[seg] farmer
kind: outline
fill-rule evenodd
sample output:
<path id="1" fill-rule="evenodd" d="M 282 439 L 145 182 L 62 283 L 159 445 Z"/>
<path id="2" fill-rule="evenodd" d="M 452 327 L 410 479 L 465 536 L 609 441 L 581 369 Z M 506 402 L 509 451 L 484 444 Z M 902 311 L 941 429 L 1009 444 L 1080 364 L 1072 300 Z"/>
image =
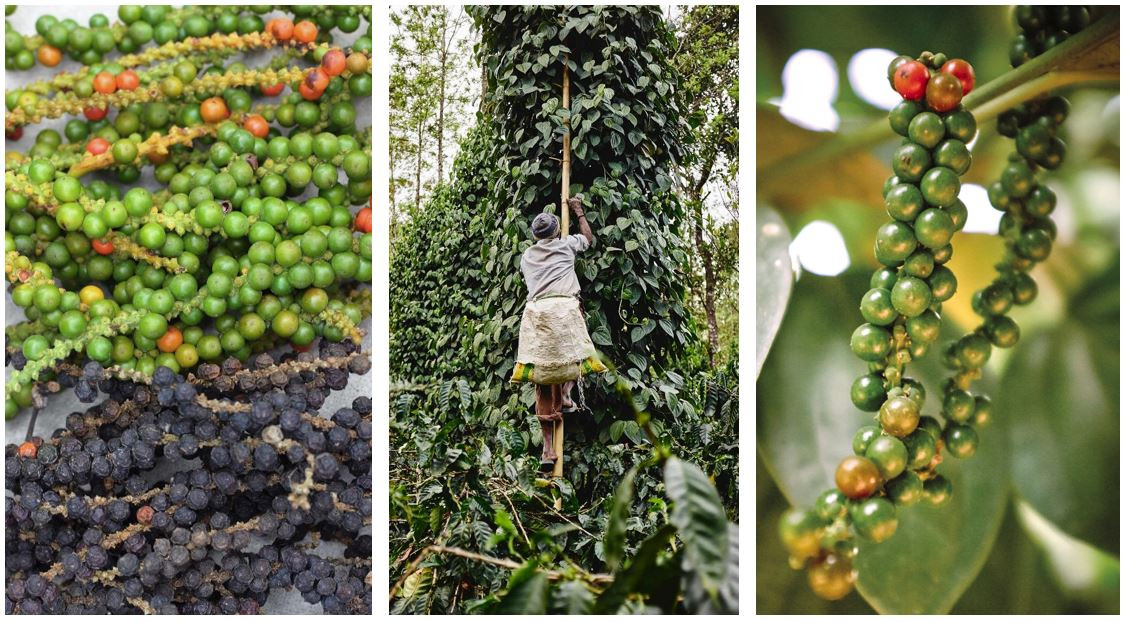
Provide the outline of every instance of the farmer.
<path id="1" fill-rule="evenodd" d="M 539 213 L 530 224 L 535 241 L 523 254 L 520 266 L 529 292 L 520 329 L 517 361 L 511 382 L 535 382 L 536 408 L 544 439 L 541 463 L 543 468 L 552 466 L 558 458 L 553 447 L 554 423 L 562 418 L 562 413 L 577 411 L 570 394 L 580 376 L 585 372 L 606 370 L 595 356 L 596 352 L 587 331 L 587 325 L 580 309 L 580 286 L 575 269 L 576 255 L 592 247 L 594 237 L 579 198 L 574 197 L 568 200 L 568 206 L 577 219 L 581 233 L 560 238 L 560 223 L 553 214 Z"/>

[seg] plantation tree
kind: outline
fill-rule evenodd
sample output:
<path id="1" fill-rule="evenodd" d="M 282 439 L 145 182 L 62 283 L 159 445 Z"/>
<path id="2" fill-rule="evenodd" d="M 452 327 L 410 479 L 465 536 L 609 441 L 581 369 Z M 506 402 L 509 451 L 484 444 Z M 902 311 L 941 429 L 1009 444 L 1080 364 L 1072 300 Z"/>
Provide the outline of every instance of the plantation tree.
<path id="1" fill-rule="evenodd" d="M 686 153 L 678 172 L 678 189 L 688 212 L 688 233 L 694 249 L 691 290 L 708 327 L 707 353 L 711 366 L 715 365 L 722 346 L 718 305 L 724 305 L 721 314 L 728 345 L 736 346 L 737 242 L 737 184 L 739 133 L 738 107 L 739 41 L 734 35 L 738 30 L 739 6 L 694 6 L 682 15 L 677 27 L 678 43 L 674 63 L 682 79 L 676 92 L 685 106 L 690 127 L 686 143 Z"/>
<path id="2" fill-rule="evenodd" d="M 391 469 L 393 610 L 399 612 L 494 611 L 503 612 L 732 611 L 737 602 L 736 498 L 736 370 L 708 373 L 697 366 L 699 348 L 686 302 L 685 212 L 674 182 L 688 127 L 674 91 L 679 79 L 670 61 L 676 39 L 656 7 L 485 7 L 469 9 L 482 40 L 476 49 L 487 80 L 479 122 L 464 139 L 450 178 L 400 231 L 391 252 L 391 372 L 394 378 Z M 572 195 L 581 194 L 598 241 L 578 265 L 590 334 L 618 372 L 587 382 L 583 390 L 593 413 L 574 418 L 567 430 L 565 477 L 551 482 L 537 477 L 534 450 L 541 440 L 530 388 L 508 385 L 526 288 L 518 269 L 520 254 L 531 242 L 528 224 L 535 214 L 559 206 L 561 141 L 567 126 L 572 132 Z M 560 105 L 564 62 L 570 73 L 571 107 Z M 562 510 L 553 509 L 554 495 L 563 499 Z"/>
<path id="3" fill-rule="evenodd" d="M 390 75 L 390 146 L 392 177 L 391 197 L 394 208 L 408 203 L 417 211 L 435 183 L 442 182 L 453 144 L 464 131 L 470 117 L 469 107 L 476 84 L 476 74 L 468 44 L 469 17 L 457 7 L 419 5 L 392 12 L 393 34 L 391 41 L 393 63 Z"/>

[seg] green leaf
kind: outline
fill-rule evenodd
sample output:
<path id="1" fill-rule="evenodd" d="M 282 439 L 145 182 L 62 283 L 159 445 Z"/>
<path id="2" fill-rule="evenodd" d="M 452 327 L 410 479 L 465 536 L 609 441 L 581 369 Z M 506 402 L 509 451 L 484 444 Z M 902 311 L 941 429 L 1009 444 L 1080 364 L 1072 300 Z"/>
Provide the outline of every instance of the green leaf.
<path id="1" fill-rule="evenodd" d="M 740 529 L 736 524 L 728 523 L 729 547 L 726 554 L 726 574 L 716 602 L 707 595 L 697 575 L 690 574 L 686 576 L 684 594 L 687 609 L 692 613 L 701 615 L 722 614 L 737 614 L 739 607 L 740 573 L 739 563 L 740 559 L 739 550 Z"/>
<path id="2" fill-rule="evenodd" d="M 865 365 L 849 352 L 849 336 L 861 319 L 843 310 L 856 308 L 859 296 L 869 288 L 868 274 L 849 273 L 833 279 L 806 274 L 800 279 L 772 351 L 757 381 L 757 449 L 783 492 L 795 507 L 809 507 L 820 493 L 834 486 L 834 472 L 841 459 L 851 454 L 851 438 L 859 426 L 873 422 L 872 415 L 855 409 L 849 401 L 849 388 L 855 377 L 865 372 Z M 1006 425 L 1001 422 L 982 431 L 977 455 L 962 461 L 946 456 L 938 470 L 953 482 L 954 496 L 949 504 L 938 509 L 921 504 L 898 510 L 899 525 L 896 534 L 883 544 L 861 544 L 856 566 L 859 571 L 858 591 L 879 613 L 946 613 L 976 577 L 996 537 L 1009 493 L 1008 452 Z M 945 374 L 934 356 L 910 365 L 909 376 L 926 379 L 927 389 L 934 389 Z M 925 413 L 939 412 L 938 398 L 932 390 L 927 397 Z M 982 379 L 978 391 L 991 385 Z M 910 591 L 905 585 L 921 586 Z"/>
<path id="3" fill-rule="evenodd" d="M 674 526 L 668 524 L 659 528 L 657 532 L 644 541 L 631 559 L 626 569 L 616 574 L 613 583 L 604 590 L 597 599 L 593 614 L 608 614 L 616 612 L 629 594 L 634 593 L 641 584 L 649 580 L 650 574 L 656 567 L 659 556 L 669 548 L 670 541 L 676 531 Z"/>
<path id="4" fill-rule="evenodd" d="M 678 528 L 680 538 L 685 546 L 684 563 L 688 570 L 697 576 L 707 594 L 712 598 L 716 598 L 726 574 L 726 556 L 729 544 L 729 536 L 726 515 L 719 496 L 708 476 L 696 465 L 672 457 L 667 460 L 664 470 L 664 481 L 668 497 L 673 501 L 673 510 L 669 521 Z"/>
<path id="5" fill-rule="evenodd" d="M 553 592 L 552 596 L 554 609 L 566 614 L 575 615 L 581 615 L 589 613 L 596 599 L 591 591 L 583 581 L 573 580 L 560 584 Z"/>
<path id="6" fill-rule="evenodd" d="M 608 515 L 608 521 L 604 539 L 604 546 L 605 560 L 609 570 L 614 573 L 618 570 L 622 562 L 626 537 L 626 523 L 630 509 L 634 500 L 634 481 L 638 471 L 638 465 L 631 468 L 624 476 L 617 488 L 612 500 L 611 510 Z"/>
<path id="7" fill-rule="evenodd" d="M 1119 552 L 1119 497 L 1111 492 L 1108 484 L 1119 480 L 1119 315 L 1095 309 L 1095 302 L 1117 295 L 1119 287 L 1115 261 L 1113 274 L 1080 292 L 1065 308 L 1075 313 L 1052 330 L 1023 336 L 1005 372 L 994 407 L 1011 423 L 1009 432 L 1015 448 L 1010 469 L 1019 495 L 1043 516 L 1068 534 L 1111 552 Z"/>
<path id="8" fill-rule="evenodd" d="M 545 574 L 538 571 L 536 559 L 528 562 L 512 574 L 507 589 L 507 593 L 495 609 L 495 613 L 502 614 L 545 614 L 548 607 L 548 580 Z"/>
<path id="9" fill-rule="evenodd" d="M 756 247 L 757 251 L 756 272 L 756 371 L 758 378 L 785 313 L 793 284 L 793 273 L 788 247 L 791 241 L 787 226 L 774 210 L 766 206 L 758 206 L 756 210 Z"/>

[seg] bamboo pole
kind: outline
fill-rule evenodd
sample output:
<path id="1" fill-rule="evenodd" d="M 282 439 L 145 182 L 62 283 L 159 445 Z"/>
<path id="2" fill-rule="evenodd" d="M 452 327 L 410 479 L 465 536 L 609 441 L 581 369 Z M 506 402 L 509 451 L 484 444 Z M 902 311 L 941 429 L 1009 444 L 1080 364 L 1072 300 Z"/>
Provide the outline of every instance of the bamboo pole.
<path id="1" fill-rule="evenodd" d="M 571 148 L 571 135 L 568 117 L 565 121 L 566 131 L 563 138 L 561 184 L 561 229 L 560 234 L 562 238 L 567 237 L 569 229 L 569 214 L 568 203 L 570 188 Z M 554 424 L 554 450 L 557 456 L 553 471 L 553 477 L 563 477 L 564 455 L 564 419 L 562 413 L 562 418 Z M 569 57 L 566 53 L 563 70 L 562 95 L 562 105 L 566 110 L 570 110 L 570 86 L 568 64 Z M 555 500 L 555 507 L 559 510 L 562 505 L 562 500 L 559 495 Z"/>

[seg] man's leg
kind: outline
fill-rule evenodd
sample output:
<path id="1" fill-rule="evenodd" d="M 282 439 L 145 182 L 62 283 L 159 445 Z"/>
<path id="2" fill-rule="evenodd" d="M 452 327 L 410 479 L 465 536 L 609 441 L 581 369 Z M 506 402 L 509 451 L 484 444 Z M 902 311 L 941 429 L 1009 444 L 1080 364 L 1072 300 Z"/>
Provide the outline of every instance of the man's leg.
<path id="1" fill-rule="evenodd" d="M 572 391 L 576 384 L 576 381 L 567 381 L 561 385 L 562 399 L 562 412 L 575 412 L 575 405 L 571 397 Z"/>
<path id="2" fill-rule="evenodd" d="M 554 389 L 559 389 L 554 385 L 542 385 L 535 385 L 536 404 L 535 411 L 538 418 L 543 436 L 542 462 L 555 462 L 556 456 L 553 446 L 554 418 L 552 413 L 559 412 L 559 408 L 554 411 Z"/>

